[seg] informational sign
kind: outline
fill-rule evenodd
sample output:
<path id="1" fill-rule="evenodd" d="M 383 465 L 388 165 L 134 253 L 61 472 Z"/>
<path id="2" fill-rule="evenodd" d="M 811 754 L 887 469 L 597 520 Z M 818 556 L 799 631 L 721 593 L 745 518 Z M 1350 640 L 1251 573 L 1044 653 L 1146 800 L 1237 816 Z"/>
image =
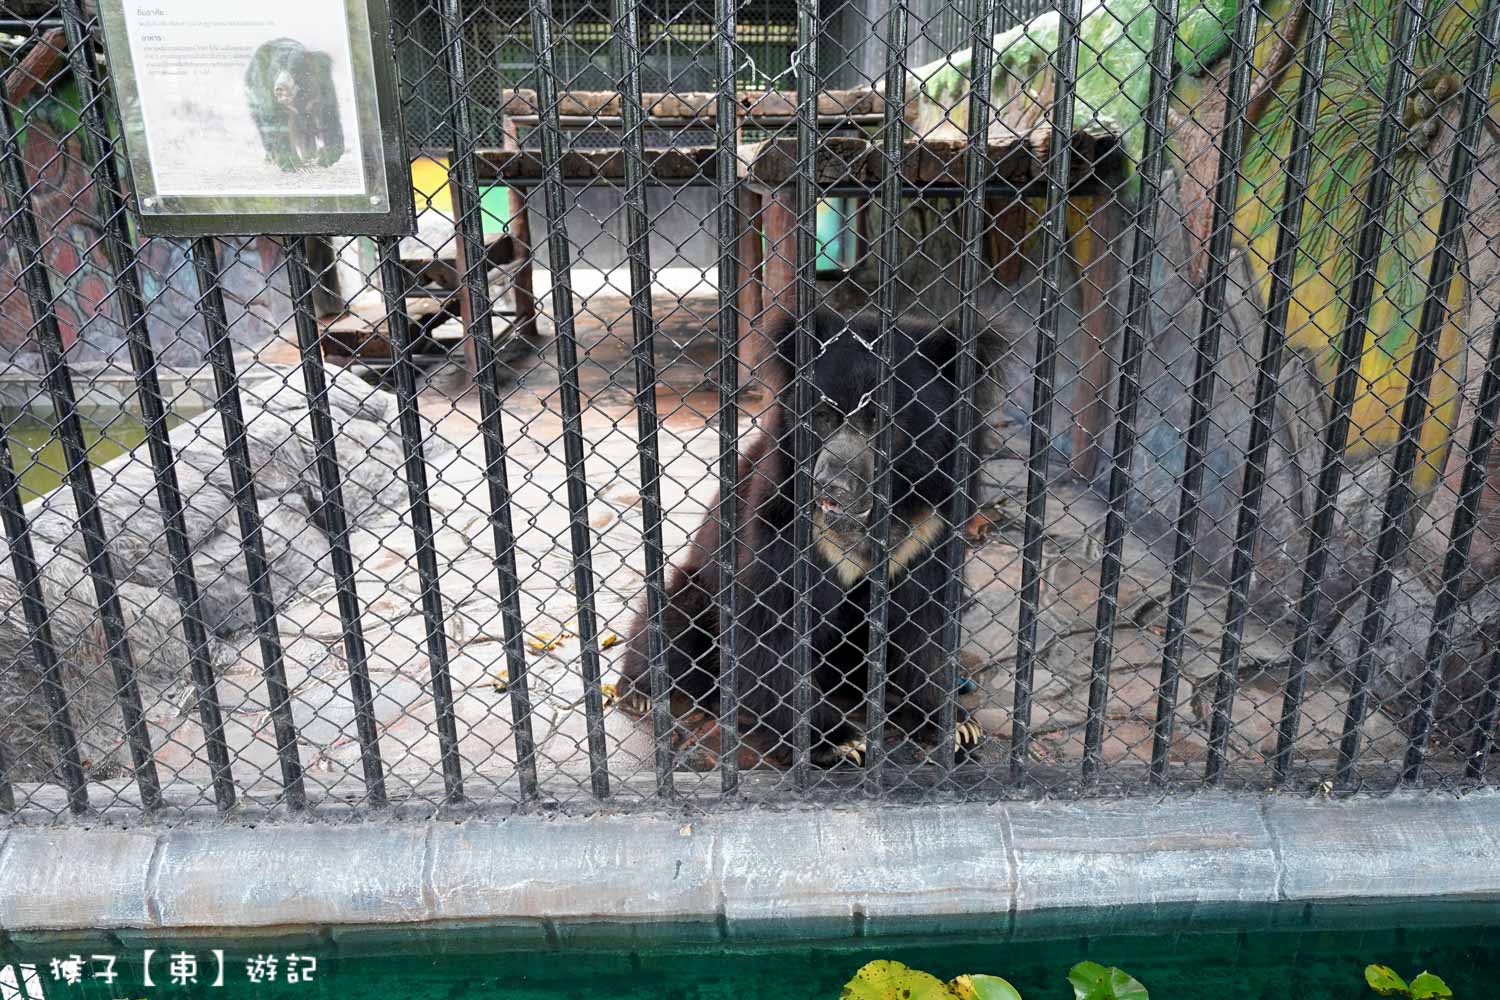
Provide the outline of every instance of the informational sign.
<path id="1" fill-rule="evenodd" d="M 202 0 L 100 0 L 100 12 L 134 190 L 148 235 L 217 235 L 270 233 L 346 235 L 405 235 L 413 231 L 408 163 L 401 134 L 386 0 L 256 0 L 244 3 L 206 3 Z"/>

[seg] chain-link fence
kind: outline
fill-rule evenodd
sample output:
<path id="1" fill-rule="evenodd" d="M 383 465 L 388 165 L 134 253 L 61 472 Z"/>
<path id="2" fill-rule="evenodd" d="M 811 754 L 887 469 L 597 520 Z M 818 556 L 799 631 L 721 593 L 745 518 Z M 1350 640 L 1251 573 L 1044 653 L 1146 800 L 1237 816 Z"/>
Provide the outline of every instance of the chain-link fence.
<path id="1" fill-rule="evenodd" d="M 1144 794 L 1216 786 L 1306 794 L 1493 784 L 1500 661 L 1500 496 L 1489 482 L 1500 374 L 1494 290 L 1498 127 L 1491 114 L 1500 0 L 1065 0 L 1060 7 L 918 0 L 757 0 L 674 5 L 564 0 L 396 0 L 391 9 L 419 230 L 413 238 L 140 238 L 108 74 L 90 4 L 68 0 L 2 21 L 6 257 L 0 270 L 0 498 L 7 570 L 0 578 L 0 811 L 15 818 L 362 813 L 369 808 L 602 808 L 802 800 Z"/>

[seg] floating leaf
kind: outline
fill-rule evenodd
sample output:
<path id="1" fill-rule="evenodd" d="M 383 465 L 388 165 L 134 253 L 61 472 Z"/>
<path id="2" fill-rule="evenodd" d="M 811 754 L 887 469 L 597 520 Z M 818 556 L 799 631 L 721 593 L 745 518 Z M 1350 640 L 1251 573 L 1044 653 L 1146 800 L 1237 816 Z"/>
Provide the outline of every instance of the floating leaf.
<path id="1" fill-rule="evenodd" d="M 1115 967 L 1105 967 L 1097 963 L 1086 961 L 1077 964 L 1069 971 L 1068 978 L 1075 991 L 1075 1000 L 1149 1000 L 1149 994 L 1143 985 L 1128 974 Z"/>
<path id="2" fill-rule="evenodd" d="M 951 1000 L 952 995 L 941 981 L 929 974 L 912 969 L 899 962 L 878 959 L 860 968 L 842 990 L 839 1000 Z"/>
<path id="3" fill-rule="evenodd" d="M 1383 996 L 1410 996 L 1409 984 L 1389 967 L 1376 964 L 1370 964 L 1365 967 L 1365 978 L 1367 983 L 1374 991 Z"/>
<path id="4" fill-rule="evenodd" d="M 1454 996 L 1453 992 L 1441 978 L 1424 970 L 1410 982 L 1410 997 L 1415 1000 L 1445 1000 Z"/>
<path id="5" fill-rule="evenodd" d="M 1006 980 L 1000 977 L 981 974 L 971 974 L 958 976 L 949 985 L 949 991 L 959 1000 L 1022 1000 L 1018 991 Z"/>

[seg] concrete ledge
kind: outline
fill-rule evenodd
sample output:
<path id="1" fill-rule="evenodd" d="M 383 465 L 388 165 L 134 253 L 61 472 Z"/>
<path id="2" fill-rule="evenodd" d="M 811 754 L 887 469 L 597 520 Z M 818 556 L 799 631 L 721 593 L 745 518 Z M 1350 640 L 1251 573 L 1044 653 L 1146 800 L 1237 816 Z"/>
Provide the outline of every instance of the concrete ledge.
<path id="1" fill-rule="evenodd" d="M 1251 799 L 1203 795 L 1187 799 L 962 805 L 783 812 L 748 810 L 686 820 L 659 816 L 527 817 L 423 824 L 293 825 L 162 831 L 12 828 L 0 838 L 0 929 L 13 933 L 67 931 L 279 933 L 302 927 L 365 935 L 417 925 L 512 928 L 519 942 L 580 944 L 659 937 L 765 937 L 794 931 L 799 937 L 897 933 L 918 923 L 929 929 L 1040 929 L 1078 911 L 1182 904 L 1206 914 L 1231 906 L 1424 898 L 1500 901 L 1500 793 L 1458 799 L 1430 796 L 1335 802 Z"/>

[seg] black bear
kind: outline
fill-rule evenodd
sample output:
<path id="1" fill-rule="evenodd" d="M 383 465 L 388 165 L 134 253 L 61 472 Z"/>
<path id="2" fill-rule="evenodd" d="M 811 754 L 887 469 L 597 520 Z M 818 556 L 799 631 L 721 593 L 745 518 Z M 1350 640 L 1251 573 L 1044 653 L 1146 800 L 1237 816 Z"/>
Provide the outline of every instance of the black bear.
<path id="1" fill-rule="evenodd" d="M 245 75 L 246 97 L 269 163 L 289 172 L 335 164 L 345 153 L 345 141 L 334 82 L 332 58 L 326 53 L 309 50 L 293 39 L 281 38 L 263 44 L 254 53 Z"/>
<path id="2" fill-rule="evenodd" d="M 813 701 L 811 720 L 813 759 L 818 764 L 861 763 L 866 746 L 854 720 L 867 688 L 874 487 L 877 441 L 878 325 L 819 313 L 812 322 L 813 360 L 811 364 L 814 503 L 813 583 L 810 589 Z M 942 553 L 952 531 L 944 516 L 956 483 L 959 337 L 950 328 L 902 320 L 894 335 L 887 698 L 892 726 L 921 745 L 933 746 L 942 699 L 944 592 L 950 577 Z M 797 328 L 788 324 L 770 337 L 770 355 L 762 365 L 777 393 L 740 459 L 738 580 L 742 597 L 737 668 L 741 727 L 745 736 L 784 761 L 794 726 L 795 467 L 792 370 Z M 693 710 L 714 718 L 719 686 L 719 525 L 716 497 L 682 561 L 667 571 L 663 628 L 675 716 Z M 630 624 L 619 683 L 613 692 L 626 713 L 640 718 L 649 710 L 649 640 L 644 607 Z M 979 412 L 986 415 L 998 401 L 992 374 L 1000 349 L 999 334 L 987 329 L 979 336 Z M 959 709 L 958 748 L 975 745 L 982 734 Z"/>

